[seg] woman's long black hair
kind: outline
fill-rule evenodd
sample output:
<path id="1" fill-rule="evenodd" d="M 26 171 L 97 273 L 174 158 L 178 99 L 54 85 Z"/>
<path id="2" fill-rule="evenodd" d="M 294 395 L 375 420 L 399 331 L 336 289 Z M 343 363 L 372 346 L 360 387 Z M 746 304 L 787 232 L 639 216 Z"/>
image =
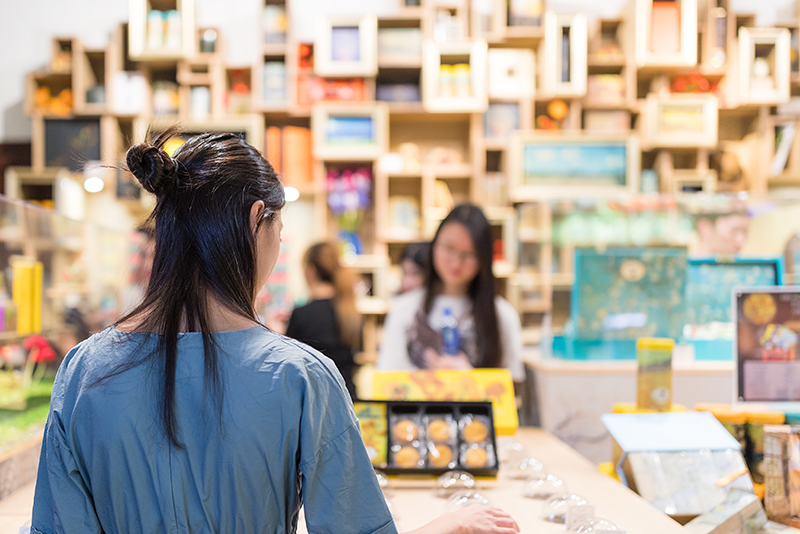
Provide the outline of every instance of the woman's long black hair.
<path id="1" fill-rule="evenodd" d="M 475 328 L 477 349 L 477 361 L 472 363 L 477 367 L 497 368 L 502 366 L 502 351 L 495 300 L 495 278 L 492 270 L 493 248 L 493 236 L 491 226 L 480 208 L 474 204 L 464 203 L 456 206 L 441 223 L 431 244 L 431 252 L 427 257 L 424 308 L 426 314 L 430 313 L 434 299 L 442 292 L 442 281 L 434 267 L 435 247 L 441 231 L 446 225 L 456 223 L 463 225 L 469 233 L 479 264 L 479 272 L 468 287 L 468 295 L 471 301 Z"/>
<path id="2" fill-rule="evenodd" d="M 179 131 L 175 128 L 162 132 L 154 140 L 130 147 L 126 157 L 128 168 L 147 191 L 155 194 L 158 203 L 147 221 L 155 226 L 155 248 L 151 277 L 142 303 L 114 324 L 133 322 L 136 331 L 159 334 L 159 346 L 148 358 L 164 365 L 160 411 L 166 435 L 173 446 L 179 447 L 174 407 L 178 333 L 184 330 L 201 332 L 204 349 L 204 378 L 221 416 L 223 388 L 218 367 L 217 347 L 209 324 L 208 302 L 212 299 L 239 315 L 258 323 L 254 304 L 257 290 L 256 234 L 264 224 L 269 232 L 284 202 L 283 188 L 271 164 L 239 136 L 231 133 L 208 133 L 189 138 L 171 158 L 163 149 L 164 144 Z M 251 223 L 251 207 L 259 200 L 265 203 L 255 232 Z M 136 365 L 132 363 L 115 371 L 112 376 Z"/>

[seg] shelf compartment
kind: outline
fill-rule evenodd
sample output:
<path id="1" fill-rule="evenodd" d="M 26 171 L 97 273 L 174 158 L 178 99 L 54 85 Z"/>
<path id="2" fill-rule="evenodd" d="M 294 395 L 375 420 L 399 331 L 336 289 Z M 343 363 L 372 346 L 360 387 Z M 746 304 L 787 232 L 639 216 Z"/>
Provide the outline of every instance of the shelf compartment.
<path id="1" fill-rule="evenodd" d="M 429 40 L 424 45 L 422 79 L 422 93 L 425 110 L 431 113 L 464 112 L 484 112 L 488 106 L 488 99 L 486 75 L 486 67 L 488 48 L 486 41 L 480 40 L 458 43 L 439 43 Z"/>

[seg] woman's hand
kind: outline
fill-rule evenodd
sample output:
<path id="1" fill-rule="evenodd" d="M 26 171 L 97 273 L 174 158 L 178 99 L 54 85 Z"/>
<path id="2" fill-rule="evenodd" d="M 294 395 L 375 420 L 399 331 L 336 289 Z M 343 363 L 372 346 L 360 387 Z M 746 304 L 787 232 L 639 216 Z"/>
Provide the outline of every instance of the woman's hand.
<path id="1" fill-rule="evenodd" d="M 427 348 L 424 353 L 426 368 L 432 370 L 454 369 L 457 370 L 470 370 L 474 368 L 466 354 L 460 351 L 457 355 L 441 355 L 431 348 Z"/>
<path id="2" fill-rule="evenodd" d="M 515 534 L 520 531 L 519 526 L 507 513 L 500 509 L 495 507 L 479 505 L 472 505 L 463 509 L 441 516 L 423 527 L 407 534 Z"/>

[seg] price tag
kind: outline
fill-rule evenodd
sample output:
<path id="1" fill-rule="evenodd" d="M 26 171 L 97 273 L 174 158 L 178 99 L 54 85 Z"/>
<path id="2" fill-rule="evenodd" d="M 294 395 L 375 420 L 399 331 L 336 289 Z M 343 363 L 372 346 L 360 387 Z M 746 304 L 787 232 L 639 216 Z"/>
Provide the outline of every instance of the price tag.
<path id="1" fill-rule="evenodd" d="M 576 528 L 585 522 L 594 518 L 595 512 L 594 506 L 590 505 L 570 505 L 567 509 L 565 520 L 567 530 Z"/>

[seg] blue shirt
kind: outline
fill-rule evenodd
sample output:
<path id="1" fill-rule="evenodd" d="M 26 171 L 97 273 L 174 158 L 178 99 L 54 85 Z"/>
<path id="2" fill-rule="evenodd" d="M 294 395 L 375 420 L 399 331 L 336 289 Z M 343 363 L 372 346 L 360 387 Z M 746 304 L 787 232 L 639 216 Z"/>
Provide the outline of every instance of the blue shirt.
<path id="1" fill-rule="evenodd" d="M 344 382 L 331 361 L 311 348 L 257 326 L 249 329 L 213 334 L 219 346 L 219 364 L 224 390 L 221 419 L 204 382 L 203 342 L 199 332 L 179 335 L 175 401 L 177 435 L 184 448 L 170 447 L 159 416 L 160 366 L 148 362 L 97 383 L 122 363 L 154 350 L 159 336 L 124 333 L 110 327 L 69 351 L 56 377 L 41 455 L 33 509 L 33 533 L 154 533 L 294 533 L 302 503 L 309 531 L 315 533 L 397 533 L 366 452 Z"/>

